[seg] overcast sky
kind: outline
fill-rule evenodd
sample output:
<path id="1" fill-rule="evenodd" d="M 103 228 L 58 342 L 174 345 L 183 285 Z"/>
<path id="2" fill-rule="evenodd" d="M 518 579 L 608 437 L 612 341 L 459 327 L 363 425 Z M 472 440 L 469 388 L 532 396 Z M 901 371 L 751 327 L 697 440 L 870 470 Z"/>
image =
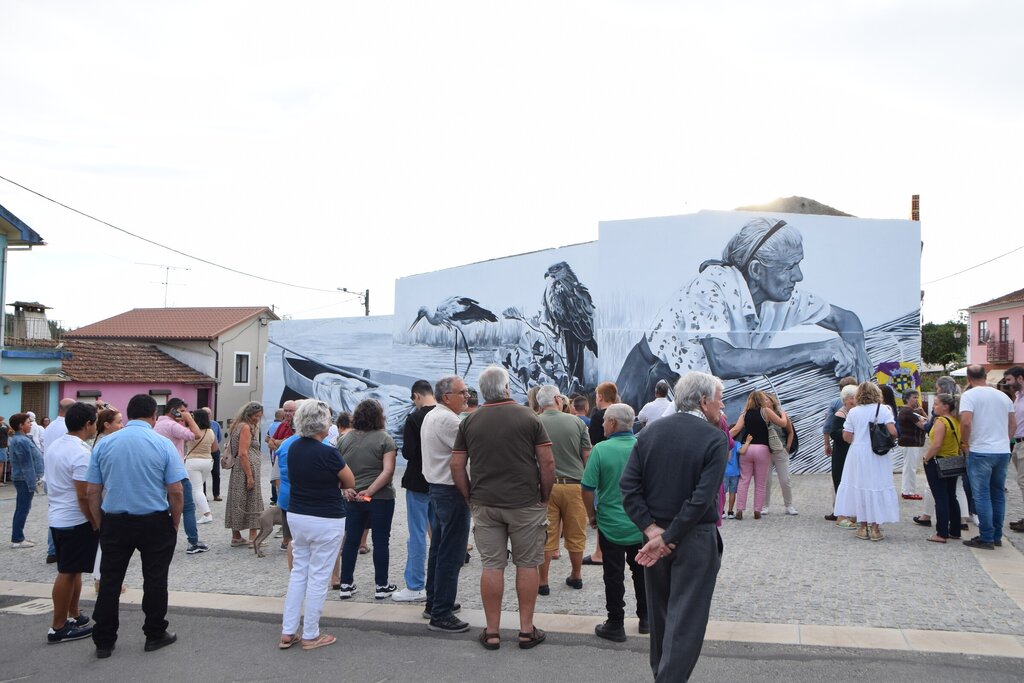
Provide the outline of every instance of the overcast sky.
<path id="1" fill-rule="evenodd" d="M 596 239 L 599 221 L 723 209 L 799 194 L 863 217 L 908 218 L 911 194 L 921 194 L 924 283 L 1024 245 L 1017 204 L 1024 181 L 1024 40 L 1024 2 L 882 1 L 670 2 L 663 0 L 357 2 L 98 2 L 11 0 L 0 4 L 0 174 L 132 232 L 226 266 L 327 292 L 281 286 L 232 275 L 119 234 L 0 181 L 0 203 L 42 234 L 48 246 L 10 254 L 6 301 L 37 300 L 53 307 L 50 316 L 76 327 L 131 309 L 164 305 L 164 270 L 149 263 L 191 268 L 169 271 L 168 305 L 268 305 L 297 318 L 359 315 L 362 307 L 335 288 L 371 289 L 371 313 L 391 313 L 395 278 L 489 258 Z M 1022 252 L 925 288 L 924 320 L 945 321 L 959 309 L 1019 289 Z M 842 240 L 836 240 L 837 274 L 854 287 L 863 277 L 884 277 L 920 255 L 893 252 L 880 242 L 874 263 L 842 262 Z"/>

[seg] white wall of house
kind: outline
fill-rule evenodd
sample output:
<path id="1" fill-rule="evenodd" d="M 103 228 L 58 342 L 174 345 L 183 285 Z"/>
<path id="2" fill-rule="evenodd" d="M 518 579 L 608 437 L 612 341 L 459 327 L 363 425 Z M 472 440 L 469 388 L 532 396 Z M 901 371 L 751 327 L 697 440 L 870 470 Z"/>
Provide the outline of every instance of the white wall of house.
<path id="1" fill-rule="evenodd" d="M 268 333 L 266 316 L 257 316 L 226 331 L 214 344 L 219 351 L 218 370 L 216 376 L 219 380 L 217 400 L 217 419 L 226 419 L 234 415 L 238 408 L 246 402 L 262 400 L 263 386 L 263 360 L 266 352 Z"/>
<path id="2" fill-rule="evenodd" d="M 202 373 L 214 377 L 218 377 L 216 373 L 217 366 L 216 357 L 217 343 L 203 340 L 198 341 L 174 340 L 162 340 L 156 343 L 157 348 L 170 356 Z"/>

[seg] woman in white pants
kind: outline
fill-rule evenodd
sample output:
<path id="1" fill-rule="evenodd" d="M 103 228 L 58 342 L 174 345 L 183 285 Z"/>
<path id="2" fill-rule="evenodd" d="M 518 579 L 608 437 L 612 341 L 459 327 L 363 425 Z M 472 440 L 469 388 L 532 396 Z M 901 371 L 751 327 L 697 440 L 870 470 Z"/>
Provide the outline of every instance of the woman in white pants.
<path id="1" fill-rule="evenodd" d="M 202 435 L 186 447 L 185 460 L 185 466 L 191 485 L 194 504 L 198 513 L 196 524 L 206 524 L 213 521 L 212 515 L 208 501 L 204 491 L 204 484 L 212 481 L 212 474 L 213 462 L 212 451 L 217 444 L 216 436 L 211 427 L 210 423 L 209 414 L 202 410 L 191 412 L 197 427 L 202 431 Z"/>
<path id="2" fill-rule="evenodd" d="M 769 443 L 771 463 L 777 475 L 784 500 L 785 510 L 786 515 L 797 515 L 799 511 L 793 506 L 789 467 L 790 463 L 790 454 L 788 449 L 791 445 L 794 434 L 792 423 L 776 395 L 765 392 L 768 401 L 764 407 L 768 412 L 761 412 L 770 431 L 774 430 L 779 439 L 778 444 L 783 447 L 779 448 L 772 447 L 776 442 L 770 436 Z M 766 489 L 761 514 L 768 514 L 770 502 L 771 489 L 769 473 L 769 480 Z M 779 420 L 772 420 L 773 415 Z"/>
<path id="3" fill-rule="evenodd" d="M 299 403 L 293 418 L 294 428 L 300 438 L 291 444 L 287 456 L 288 486 L 284 502 L 277 500 L 285 513 L 290 532 L 293 561 L 285 602 L 279 648 L 286 649 L 299 642 L 305 651 L 336 643 L 335 636 L 319 632 L 319 622 L 327 592 L 332 568 L 338 555 L 344 530 L 345 507 L 341 490 L 355 487 L 354 475 L 342 458 L 338 450 L 324 444 L 331 422 L 330 410 L 326 403 L 311 398 Z M 305 611 L 301 639 L 298 633 L 300 614 Z"/>

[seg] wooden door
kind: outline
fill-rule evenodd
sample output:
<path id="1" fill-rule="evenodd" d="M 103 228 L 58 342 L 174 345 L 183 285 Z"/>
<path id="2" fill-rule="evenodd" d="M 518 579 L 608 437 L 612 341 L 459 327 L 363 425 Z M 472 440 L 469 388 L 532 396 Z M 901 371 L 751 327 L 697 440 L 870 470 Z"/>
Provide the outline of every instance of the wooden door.
<path id="1" fill-rule="evenodd" d="M 31 411 L 35 413 L 37 422 L 41 422 L 44 417 L 48 417 L 49 397 L 50 382 L 26 382 L 22 384 L 22 394 L 21 411 L 26 412 Z"/>

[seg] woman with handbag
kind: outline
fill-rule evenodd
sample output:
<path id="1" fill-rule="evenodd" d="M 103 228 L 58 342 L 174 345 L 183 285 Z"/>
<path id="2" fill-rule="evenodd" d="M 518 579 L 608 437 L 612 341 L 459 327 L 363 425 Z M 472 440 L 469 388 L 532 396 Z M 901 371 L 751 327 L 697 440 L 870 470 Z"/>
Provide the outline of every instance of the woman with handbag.
<path id="1" fill-rule="evenodd" d="M 744 412 L 730 431 L 730 435 L 734 438 L 743 430 L 752 438 L 746 452 L 740 460 L 741 471 L 735 516 L 735 520 L 742 520 L 748 496 L 751 479 L 754 479 L 754 519 L 760 519 L 764 505 L 764 497 L 770 471 L 771 461 L 768 423 L 778 424 L 782 420 L 773 410 L 764 407 L 770 404 L 764 392 L 756 390 L 749 393 Z"/>
<path id="2" fill-rule="evenodd" d="M 768 425 L 770 458 L 772 467 L 777 475 L 783 496 L 786 515 L 797 515 L 798 511 L 793 505 L 789 466 L 791 452 L 795 451 L 794 445 L 795 433 L 792 423 L 787 413 L 782 407 L 777 395 L 764 392 L 765 402 L 762 408 L 762 416 Z M 769 473 L 761 514 L 768 514 L 770 505 L 771 491 L 771 471 Z"/>
<path id="3" fill-rule="evenodd" d="M 213 457 L 212 452 L 217 441 L 211 426 L 209 416 L 204 410 L 195 410 L 192 414 L 197 427 L 202 431 L 202 436 L 192 442 L 186 450 L 185 461 L 185 467 L 191 483 L 194 503 L 200 514 L 196 524 L 204 524 L 211 523 L 213 519 L 208 500 L 205 494 L 205 484 L 212 481 Z"/>
<path id="4" fill-rule="evenodd" d="M 259 518 L 264 509 L 262 494 L 260 470 L 262 457 L 260 448 L 261 438 L 260 422 L 263 415 L 263 407 L 259 402 L 251 401 L 242 406 L 233 420 L 229 440 L 231 472 L 224 518 L 224 526 L 232 531 L 231 547 L 251 547 L 258 533 L 260 525 Z M 242 539 L 241 532 L 244 528 L 249 530 L 248 540 Z"/>
<path id="5" fill-rule="evenodd" d="M 960 457 L 960 425 L 957 416 L 957 399 L 949 394 L 937 394 L 934 405 L 935 418 L 930 434 L 930 446 L 923 458 L 925 474 L 935 502 L 936 533 L 926 540 L 938 543 L 946 543 L 949 538 L 960 539 L 961 535 L 960 515 L 961 511 L 957 496 L 957 481 L 961 475 L 950 472 L 943 472 L 941 465 L 945 465 L 947 470 L 952 470 L 951 465 L 960 464 L 947 459 Z"/>
<path id="6" fill-rule="evenodd" d="M 855 517 L 858 523 L 857 538 L 864 540 L 880 541 L 884 538 L 878 525 L 899 522 L 899 499 L 894 486 L 889 451 L 896 440 L 895 420 L 890 408 L 882 403 L 882 393 L 878 386 L 870 382 L 863 382 L 858 386 L 855 398 L 856 405 L 849 411 L 844 424 L 843 439 L 850 445 L 836 499 L 834 514 L 838 517 Z M 875 440 L 887 442 L 888 446 L 876 443 Z"/>

